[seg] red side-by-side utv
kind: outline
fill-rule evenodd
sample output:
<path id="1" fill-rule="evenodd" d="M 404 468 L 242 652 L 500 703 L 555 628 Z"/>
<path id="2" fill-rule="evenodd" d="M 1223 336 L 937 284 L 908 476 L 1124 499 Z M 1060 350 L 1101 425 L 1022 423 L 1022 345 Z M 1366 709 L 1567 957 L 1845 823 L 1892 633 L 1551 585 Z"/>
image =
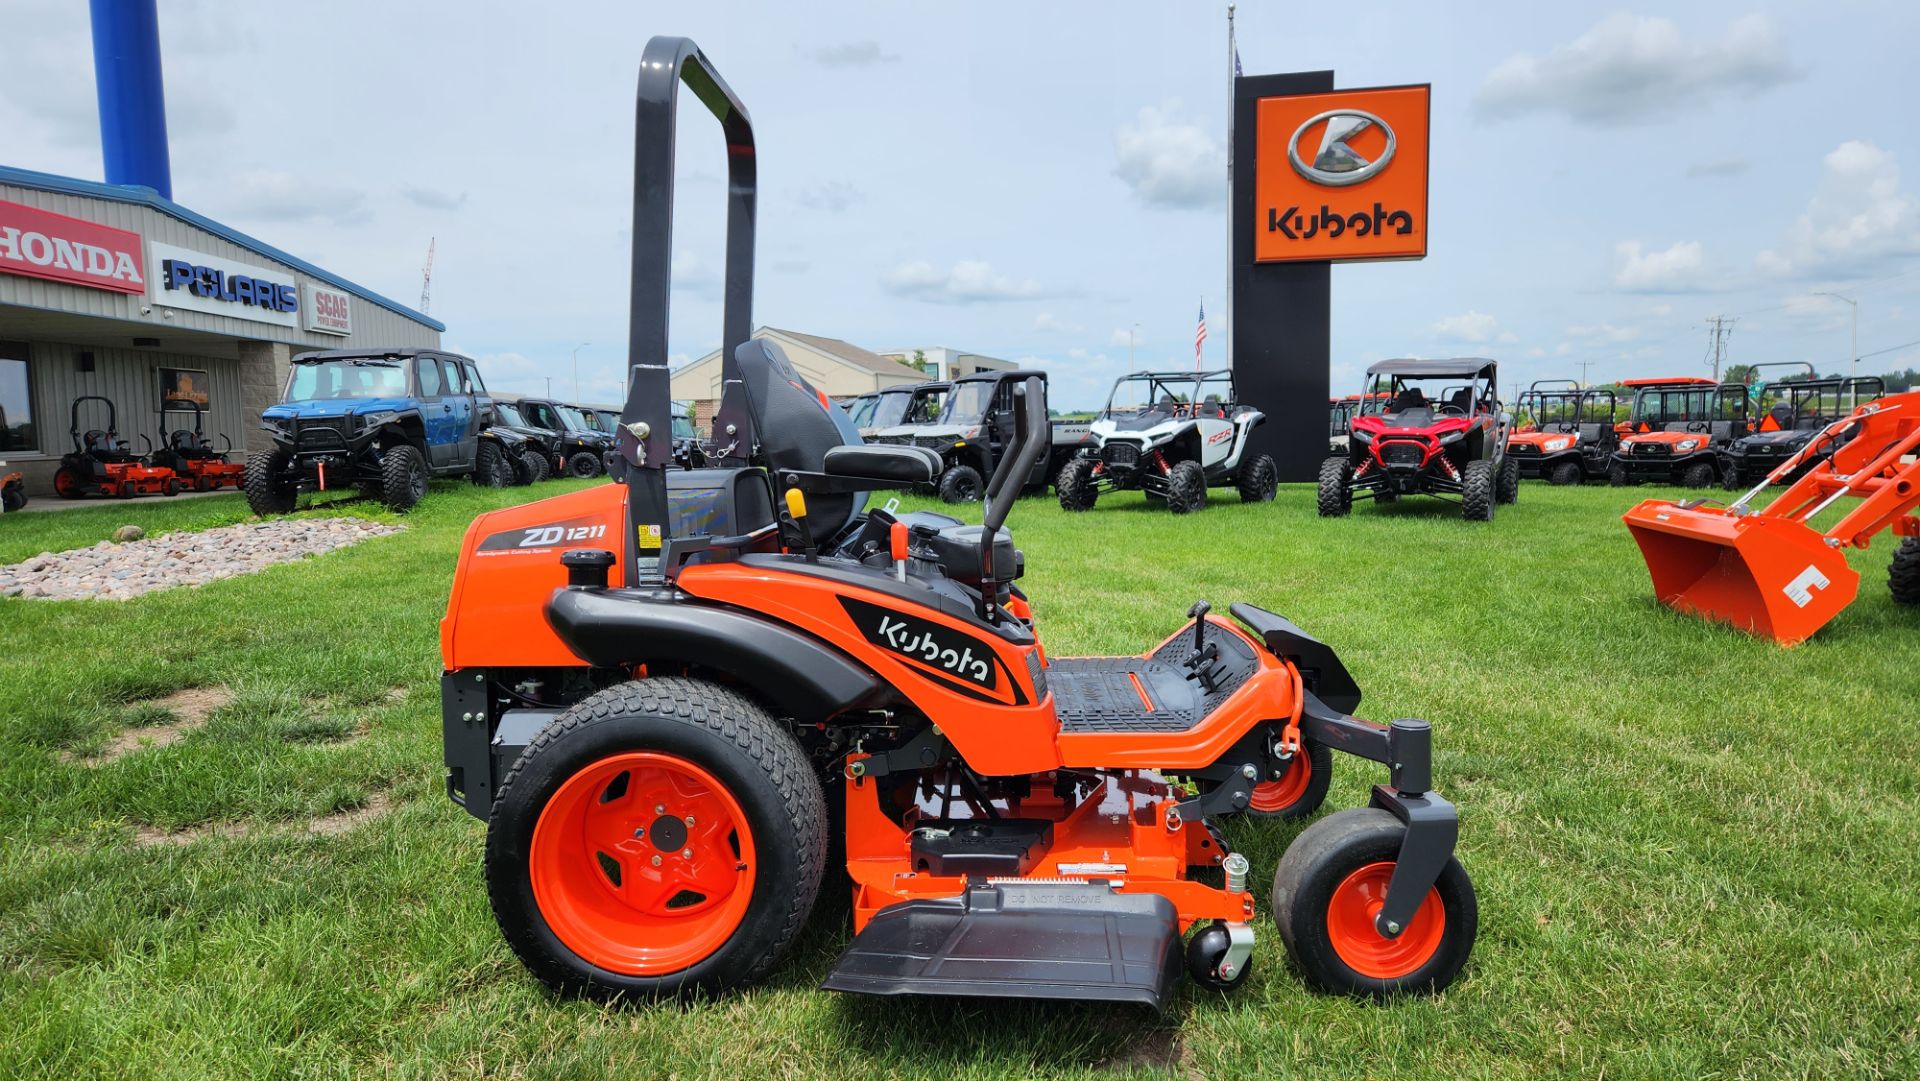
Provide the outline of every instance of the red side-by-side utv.
<path id="1" fill-rule="evenodd" d="M 1497 364 L 1481 357 L 1446 360 L 1393 359 L 1371 365 L 1359 409 L 1350 422 L 1347 453 L 1327 458 L 1320 469 L 1317 505 L 1321 517 L 1345 516 L 1357 497 L 1385 503 L 1413 493 L 1458 500 L 1466 520 L 1492 521 L 1495 505 L 1517 501 L 1520 477 L 1519 463 L 1505 452 L 1513 420 L 1497 400 Z"/>
<path id="2" fill-rule="evenodd" d="M 613 483 L 480 516 L 465 537 L 442 629 L 444 746 L 449 795 L 487 825 L 484 876 L 504 938 L 536 977 L 559 990 L 605 998 L 719 991 L 760 980 L 784 960 L 824 887 L 851 890 L 855 934 L 825 984 L 844 992 L 1102 1000 L 1162 1007 L 1183 972 L 1214 989 L 1245 983 L 1258 932 L 1251 866 L 1215 825 L 1230 814 L 1310 815 L 1324 796 L 1334 750 L 1382 764 L 1366 808 L 1337 812 L 1304 828 L 1273 871 L 1272 923 L 1304 978 L 1318 989 L 1360 995 L 1439 991 L 1459 974 L 1477 934 L 1475 891 L 1454 855 L 1458 816 L 1434 788 L 1431 727 L 1420 719 L 1379 724 L 1354 717 L 1361 694 L 1332 648 L 1267 609 L 1236 603 L 1224 619 L 1195 603 L 1184 624 L 1139 656 L 1072 658 L 1046 651 L 1020 580 L 1028 562 L 1003 524 L 1049 436 L 1036 385 L 1014 388 L 1019 438 L 987 479 L 982 524 L 929 512 L 893 514 L 869 504 L 869 493 L 930 483 L 941 460 L 926 447 L 863 444 L 850 421 L 769 342 L 749 340 L 756 162 L 752 127 L 738 98 L 688 39 L 653 38 L 639 75 L 630 369 Z M 682 82 L 722 123 L 729 171 L 722 382 L 711 468 L 679 468 L 672 459 L 667 338 L 675 101 Z"/>

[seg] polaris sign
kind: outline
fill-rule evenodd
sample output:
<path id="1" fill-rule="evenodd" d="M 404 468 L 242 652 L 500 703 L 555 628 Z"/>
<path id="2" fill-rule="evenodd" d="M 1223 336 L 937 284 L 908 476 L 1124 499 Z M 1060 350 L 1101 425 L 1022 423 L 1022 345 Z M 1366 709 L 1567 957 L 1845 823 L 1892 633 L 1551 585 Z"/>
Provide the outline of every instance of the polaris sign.
<path id="1" fill-rule="evenodd" d="M 300 323 L 301 299 L 290 274 L 244 263 L 238 263 L 167 244 L 150 241 L 149 296 L 151 304 L 298 329 Z"/>

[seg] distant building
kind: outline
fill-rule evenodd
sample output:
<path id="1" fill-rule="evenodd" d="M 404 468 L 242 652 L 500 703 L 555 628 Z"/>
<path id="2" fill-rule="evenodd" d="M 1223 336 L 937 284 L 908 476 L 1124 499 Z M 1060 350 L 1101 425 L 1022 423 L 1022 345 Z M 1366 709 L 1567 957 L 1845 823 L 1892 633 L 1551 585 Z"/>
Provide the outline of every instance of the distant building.
<path id="1" fill-rule="evenodd" d="M 753 331 L 752 338 L 775 341 L 802 375 L 832 399 L 845 399 L 891 386 L 922 382 L 928 378 L 913 368 L 838 339 L 763 326 Z M 722 373 L 721 352 L 717 349 L 671 373 L 672 398 L 692 401 L 697 424 L 712 420 L 721 392 Z"/>
<path id="2" fill-rule="evenodd" d="M 1018 367 L 1015 362 L 941 346 L 930 346 L 917 348 L 887 351 L 879 354 L 926 373 L 925 378 L 931 380 L 949 380 L 978 372 L 1012 370 Z"/>

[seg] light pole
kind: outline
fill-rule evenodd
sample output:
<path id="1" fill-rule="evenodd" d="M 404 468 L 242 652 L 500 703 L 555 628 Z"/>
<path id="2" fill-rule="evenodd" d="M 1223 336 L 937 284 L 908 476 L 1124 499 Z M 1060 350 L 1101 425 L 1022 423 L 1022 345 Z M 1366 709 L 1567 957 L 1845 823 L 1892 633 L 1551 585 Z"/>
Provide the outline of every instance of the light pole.
<path id="1" fill-rule="evenodd" d="M 573 377 L 575 388 L 575 405 L 581 404 L 581 398 L 577 356 L 580 349 L 590 346 L 591 342 L 583 342 L 572 349 Z"/>
<path id="2" fill-rule="evenodd" d="M 1140 325 L 1136 323 L 1131 325 L 1128 331 L 1129 339 L 1129 368 L 1130 374 L 1135 368 L 1135 346 L 1136 332 Z"/>
<path id="3" fill-rule="evenodd" d="M 1858 351 L 1858 308 L 1857 301 L 1837 293 L 1820 291 L 1815 294 L 1834 298 L 1849 304 L 1852 310 L 1851 355 L 1850 377 L 1857 377 Z"/>

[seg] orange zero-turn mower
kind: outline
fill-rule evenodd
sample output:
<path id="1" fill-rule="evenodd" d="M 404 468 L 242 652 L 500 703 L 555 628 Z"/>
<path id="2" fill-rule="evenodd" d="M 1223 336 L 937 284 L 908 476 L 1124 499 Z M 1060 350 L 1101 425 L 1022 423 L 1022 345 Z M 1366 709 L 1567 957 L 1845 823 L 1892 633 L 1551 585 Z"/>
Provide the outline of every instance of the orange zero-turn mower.
<path id="1" fill-rule="evenodd" d="M 1720 620 L 1788 646 L 1804 641 L 1846 607 L 1857 594 L 1859 575 L 1846 562 L 1845 548 L 1867 548 L 1874 534 L 1887 527 L 1904 539 L 1889 574 L 1896 601 L 1920 605 L 1920 518 L 1913 514 L 1920 500 L 1920 392 L 1909 392 L 1866 404 L 1829 425 L 1730 506 L 1648 500 L 1631 509 L 1623 518 L 1645 556 L 1658 600 L 1678 610 Z M 1809 523 L 1846 495 L 1862 501 L 1822 532 Z M 1752 508 L 1753 499 L 1821 455 L 1827 455 L 1760 509 Z"/>
<path id="2" fill-rule="evenodd" d="M 1162 1008 L 1183 971 L 1213 989 L 1243 984 L 1252 963 L 1257 908 L 1248 859 L 1231 851 L 1214 821 L 1251 810 L 1291 818 L 1318 810 L 1337 750 L 1389 766 L 1366 808 L 1335 812 L 1301 831 L 1274 873 L 1273 921 L 1306 980 L 1318 989 L 1358 995 L 1439 991 L 1459 974 L 1477 935 L 1475 891 L 1454 856 L 1457 813 L 1431 784 L 1431 728 L 1421 719 L 1378 724 L 1352 717 L 1361 695 L 1333 650 L 1278 615 L 1241 603 L 1223 620 L 1196 603 L 1189 623 L 1139 657 L 1065 658 L 1044 651 L 1018 580 L 1026 562 L 1002 523 L 1050 436 L 1036 379 L 1016 389 L 1017 438 L 988 481 L 983 526 L 928 511 L 896 514 L 867 506 L 868 492 L 930 484 L 940 461 L 924 447 L 862 444 L 850 421 L 769 342 L 749 340 L 756 157 L 747 112 L 692 41 L 661 37 L 646 46 L 639 79 L 629 390 L 618 430 L 617 482 L 481 516 L 466 533 L 442 633 L 444 744 L 450 797 L 486 823 L 485 875 L 497 924 L 526 967 L 555 990 L 601 997 L 713 992 L 754 982 L 776 968 L 809 918 L 820 888 L 851 889 L 854 936 L 824 986 L 846 992 L 1107 1000 Z M 721 396 L 712 468 L 677 468 L 672 457 L 666 336 L 675 102 L 681 82 L 722 122 L 730 174 Z"/>
<path id="3" fill-rule="evenodd" d="M 117 431 L 117 410 L 112 401 L 105 397 L 89 395 L 76 398 L 71 405 L 70 432 L 74 450 L 62 457 L 53 478 L 56 494 L 63 498 L 74 499 L 95 495 L 117 498 L 130 498 L 135 495 L 176 495 L 181 489 L 180 478 L 170 469 L 156 465 L 134 453 Z M 81 404 L 90 401 L 105 404 L 107 413 L 107 428 L 82 431 L 80 424 Z"/>
<path id="4" fill-rule="evenodd" d="M 238 490 L 242 485 L 245 469 L 243 464 L 228 460 L 232 450 L 230 439 L 223 435 L 224 449 L 216 449 L 204 434 L 204 412 L 199 403 L 189 400 L 168 400 L 161 411 L 159 434 L 163 445 L 149 457 L 152 464 L 170 469 L 179 477 L 182 485 L 196 491 L 212 491 L 224 487 Z M 194 419 L 193 428 L 168 431 L 165 419 L 169 413 L 191 413 Z"/>

